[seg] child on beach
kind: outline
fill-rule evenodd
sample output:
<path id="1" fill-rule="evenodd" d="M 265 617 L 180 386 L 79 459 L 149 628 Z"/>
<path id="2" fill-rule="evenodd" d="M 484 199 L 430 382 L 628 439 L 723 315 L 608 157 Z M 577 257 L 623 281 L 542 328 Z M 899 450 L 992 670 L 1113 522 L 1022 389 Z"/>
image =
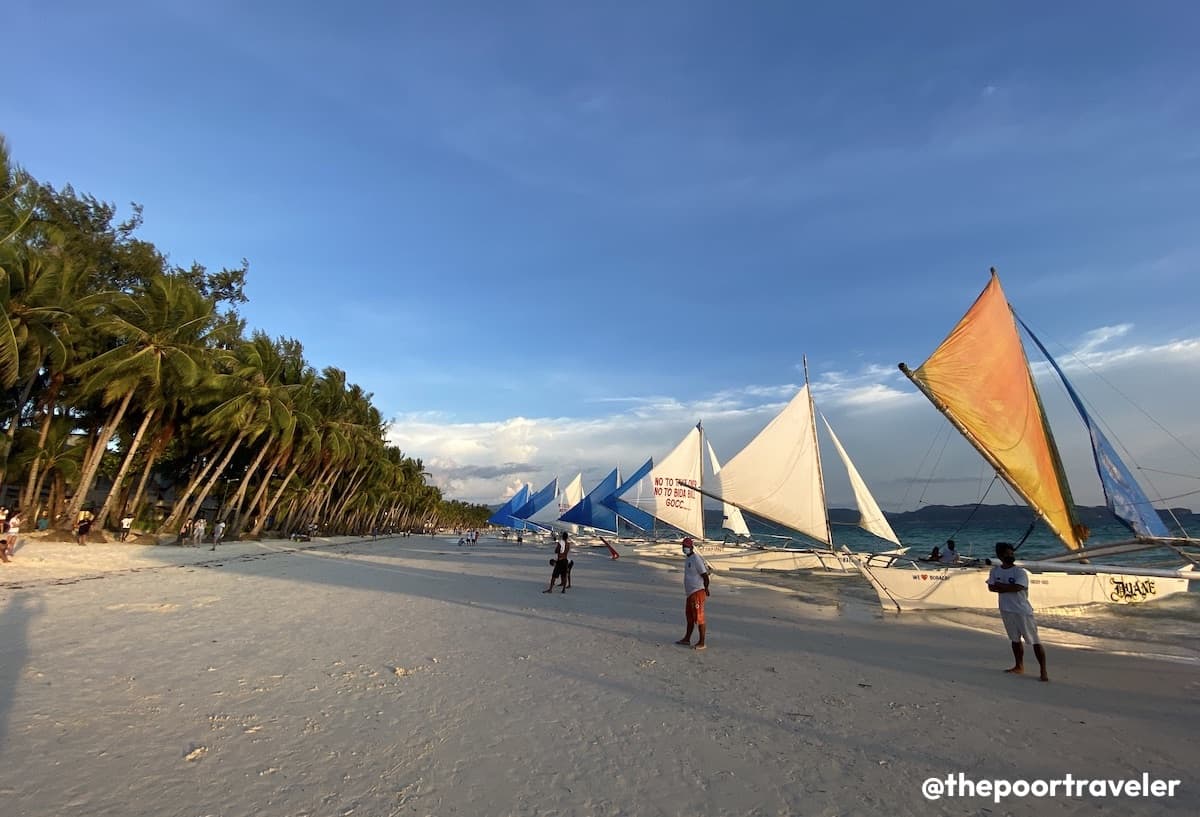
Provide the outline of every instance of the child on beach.
<path id="1" fill-rule="evenodd" d="M 17 548 L 22 519 L 19 510 L 14 508 L 8 518 L 7 523 L 7 528 L 3 542 L 0 546 L 4 553 L 4 557 L 3 561 L 7 562 L 11 560 L 14 555 Z"/>
<path id="2" fill-rule="evenodd" d="M 1001 542 L 996 545 L 995 552 L 1003 564 L 991 567 L 988 580 L 988 587 L 990 591 L 998 594 L 999 611 L 1010 640 L 1015 662 L 1006 672 L 1021 675 L 1024 671 L 1023 661 L 1024 651 L 1022 639 L 1031 645 L 1040 667 L 1040 681 L 1049 682 L 1044 649 L 1040 643 L 1032 606 L 1028 599 L 1029 576 L 1023 568 L 1015 566 L 1015 548 L 1011 543 Z"/>

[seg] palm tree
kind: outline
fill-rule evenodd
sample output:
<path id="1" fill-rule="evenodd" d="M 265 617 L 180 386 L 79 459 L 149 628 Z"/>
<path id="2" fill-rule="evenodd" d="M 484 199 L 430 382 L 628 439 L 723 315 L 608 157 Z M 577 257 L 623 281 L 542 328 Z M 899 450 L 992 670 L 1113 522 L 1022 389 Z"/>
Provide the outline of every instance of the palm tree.
<path id="1" fill-rule="evenodd" d="M 113 296 L 99 310 L 93 327 L 112 338 L 116 345 L 99 355 L 76 366 L 73 375 L 83 378 L 83 392 L 100 395 L 101 404 L 110 410 L 85 461 L 83 472 L 67 514 L 68 520 L 74 520 L 84 504 L 92 486 L 104 452 L 139 390 L 149 394 L 161 393 L 164 383 L 171 382 L 184 389 L 193 386 L 200 380 L 207 348 L 205 344 L 213 323 L 213 305 L 187 282 L 171 275 L 156 275 L 134 294 Z M 149 425 L 144 421 L 129 450 L 135 452 Z M 119 486 L 114 485 L 101 513 L 106 516 Z M 117 481 L 122 480 L 133 458 L 128 451 Z"/>

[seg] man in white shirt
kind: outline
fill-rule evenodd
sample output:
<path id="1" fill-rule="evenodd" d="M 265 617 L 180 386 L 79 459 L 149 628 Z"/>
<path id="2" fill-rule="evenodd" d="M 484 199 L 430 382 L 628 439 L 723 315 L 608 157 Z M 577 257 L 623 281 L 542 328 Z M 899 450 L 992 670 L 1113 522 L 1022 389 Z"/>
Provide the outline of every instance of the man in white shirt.
<path id="1" fill-rule="evenodd" d="M 134 520 L 132 514 L 126 513 L 120 521 L 120 533 L 119 537 L 122 542 L 127 541 L 129 535 L 131 531 L 132 525 Z"/>
<path id="2" fill-rule="evenodd" d="M 949 539 L 946 543 L 946 549 L 940 555 L 939 559 L 942 564 L 956 564 L 959 558 L 956 549 L 956 545 L 954 539 Z"/>
<path id="3" fill-rule="evenodd" d="M 709 595 L 709 569 L 700 555 L 695 553 L 693 540 L 689 537 L 683 539 L 682 548 L 685 557 L 684 572 L 686 632 L 685 636 L 675 643 L 691 647 L 691 638 L 694 630 L 698 630 L 699 638 L 693 648 L 697 650 L 706 650 L 706 625 L 704 609 L 706 600 Z"/>
<path id="4" fill-rule="evenodd" d="M 1010 640 L 1015 661 L 1014 666 L 1005 672 L 1021 675 L 1024 671 L 1023 661 L 1024 651 L 1022 639 L 1031 645 L 1040 667 L 1040 681 L 1049 682 L 1044 649 L 1040 643 L 1032 606 L 1028 599 L 1029 576 L 1023 568 L 1015 566 L 1015 549 L 1011 543 L 1001 542 L 996 544 L 996 554 L 1003 564 L 992 566 L 989 574 L 988 587 L 991 592 L 997 593 L 1000 613 Z"/>

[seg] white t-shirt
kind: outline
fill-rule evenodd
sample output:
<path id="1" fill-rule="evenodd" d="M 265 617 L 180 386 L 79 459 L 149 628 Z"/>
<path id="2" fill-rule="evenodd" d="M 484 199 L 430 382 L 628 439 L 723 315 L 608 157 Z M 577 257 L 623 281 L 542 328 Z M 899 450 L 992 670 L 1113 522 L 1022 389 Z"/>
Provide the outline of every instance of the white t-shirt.
<path id="1" fill-rule="evenodd" d="M 12 534 L 17 534 L 20 530 L 21 518 L 19 513 L 18 513 L 11 516 L 8 520 L 9 527 L 8 532 Z"/>
<path id="2" fill-rule="evenodd" d="M 1022 568 L 1015 566 L 1006 568 L 1001 565 L 995 565 L 990 568 L 988 584 L 1012 584 L 1021 585 L 1024 589 L 1018 592 L 997 593 L 1000 612 L 1011 612 L 1032 615 L 1034 611 L 1028 599 L 1029 577 L 1027 571 Z"/>
<path id="3" fill-rule="evenodd" d="M 126 516 L 121 519 L 121 528 L 127 530 L 131 529 L 132 524 L 133 520 L 132 516 Z"/>
<path id="4" fill-rule="evenodd" d="M 690 596 L 694 592 L 704 589 L 703 574 L 708 573 L 708 568 L 701 556 L 694 552 L 685 559 L 684 570 L 684 578 L 685 594 Z"/>
<path id="5" fill-rule="evenodd" d="M 218 536 L 222 536 L 224 532 L 226 527 L 226 523 L 224 521 L 220 521 L 215 525 L 214 530 L 214 534 Z"/>

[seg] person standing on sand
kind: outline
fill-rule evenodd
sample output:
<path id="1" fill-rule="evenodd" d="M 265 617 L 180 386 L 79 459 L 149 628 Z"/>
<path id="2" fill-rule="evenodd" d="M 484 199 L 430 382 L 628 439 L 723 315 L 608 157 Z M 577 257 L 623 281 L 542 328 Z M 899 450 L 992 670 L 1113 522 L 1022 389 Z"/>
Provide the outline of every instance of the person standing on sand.
<path id="1" fill-rule="evenodd" d="M 85 546 L 86 542 L 86 538 L 90 532 L 94 517 L 90 508 L 84 508 L 79 512 L 76 522 L 77 545 L 81 546 Z"/>
<path id="2" fill-rule="evenodd" d="M 561 579 L 561 592 L 565 593 L 569 586 L 569 556 L 570 546 L 568 534 L 564 531 L 560 542 L 556 542 L 554 565 L 549 587 L 543 593 L 552 593 L 556 579 Z"/>
<path id="3" fill-rule="evenodd" d="M 18 544 L 20 529 L 22 521 L 19 509 L 14 508 L 9 515 L 7 522 L 7 553 L 10 558 L 15 554 Z"/>
<path id="4" fill-rule="evenodd" d="M 224 520 L 220 520 L 214 525 L 212 546 L 210 550 L 215 551 L 217 546 L 222 540 L 226 527 L 226 523 Z"/>
<path id="5" fill-rule="evenodd" d="M 133 516 L 127 512 L 120 520 L 120 541 L 125 542 L 130 534 L 133 522 Z"/>
<path id="6" fill-rule="evenodd" d="M 194 522 L 192 532 L 194 545 L 198 546 L 202 544 L 206 533 L 207 523 L 205 517 L 198 517 Z"/>
<path id="7" fill-rule="evenodd" d="M 706 650 L 706 635 L 705 602 L 710 593 L 709 588 L 709 569 L 700 555 L 695 553 L 693 540 L 689 537 L 682 540 L 682 549 L 685 556 L 684 571 L 686 635 L 676 643 L 680 645 L 691 646 L 691 639 L 694 629 L 698 630 L 699 638 L 693 648 L 697 650 Z"/>
<path id="8" fill-rule="evenodd" d="M 988 587 L 990 591 L 998 594 L 999 611 L 1009 638 L 1015 661 L 1014 666 L 1005 672 L 1021 675 L 1024 671 L 1023 661 L 1024 651 L 1022 639 L 1031 645 L 1040 667 L 1040 681 L 1049 682 L 1044 649 L 1040 643 L 1032 606 L 1028 599 L 1029 578 L 1027 571 L 1015 565 L 1015 548 L 1011 543 L 1001 542 L 996 545 L 995 551 L 1002 564 L 992 566 L 988 577 Z"/>

